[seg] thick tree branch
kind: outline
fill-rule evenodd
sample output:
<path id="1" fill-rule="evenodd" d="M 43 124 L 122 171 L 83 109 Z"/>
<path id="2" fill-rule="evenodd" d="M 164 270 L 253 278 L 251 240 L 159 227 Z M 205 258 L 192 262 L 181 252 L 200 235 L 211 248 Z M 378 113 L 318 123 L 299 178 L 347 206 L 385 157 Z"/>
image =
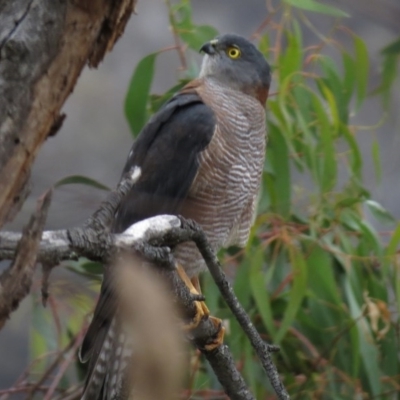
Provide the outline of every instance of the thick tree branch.
<path id="1" fill-rule="evenodd" d="M 137 0 L 44 0 L 40 1 L 26 0 L 0 0 L 0 227 L 6 220 L 10 220 L 22 204 L 28 191 L 27 187 L 31 166 L 41 146 L 48 136 L 53 134 L 63 121 L 59 111 L 76 84 L 77 79 L 85 65 L 96 66 L 121 34 Z"/>

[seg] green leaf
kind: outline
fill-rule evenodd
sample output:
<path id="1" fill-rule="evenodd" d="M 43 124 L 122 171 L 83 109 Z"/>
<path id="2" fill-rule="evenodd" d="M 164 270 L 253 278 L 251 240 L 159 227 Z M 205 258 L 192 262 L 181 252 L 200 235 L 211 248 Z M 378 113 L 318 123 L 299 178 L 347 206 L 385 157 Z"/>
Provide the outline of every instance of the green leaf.
<path id="1" fill-rule="evenodd" d="M 322 92 L 328 104 L 330 109 L 333 126 L 335 128 L 335 132 L 337 132 L 340 124 L 339 114 L 337 105 L 336 100 L 331 91 L 326 85 L 322 84 Z"/>
<path id="2" fill-rule="evenodd" d="M 269 143 L 267 155 L 275 171 L 279 171 L 275 175 L 273 188 L 275 192 L 275 196 L 271 196 L 271 201 L 275 200 L 272 205 L 273 207 L 273 211 L 285 218 L 289 217 L 291 206 L 291 177 L 289 161 L 289 153 L 285 139 L 282 135 L 280 130 L 274 125 L 270 124 L 269 129 L 270 143 Z"/>
<path id="3" fill-rule="evenodd" d="M 290 291 L 288 294 L 288 303 L 280 326 L 278 332 L 275 337 L 275 343 L 278 344 L 282 341 L 288 329 L 294 322 L 297 313 L 305 296 L 307 288 L 307 266 L 302 254 L 295 245 L 290 245 L 289 250 L 289 257 L 292 268 L 293 277 L 292 284 Z"/>
<path id="4" fill-rule="evenodd" d="M 291 84 L 295 81 L 299 79 L 298 72 L 301 71 L 302 58 L 303 52 L 301 44 L 301 38 L 292 34 L 288 32 L 286 33 L 287 41 L 287 46 L 285 52 L 281 54 L 279 62 L 279 80 L 282 84 L 290 75 L 292 80 L 285 85 Z"/>
<path id="5" fill-rule="evenodd" d="M 319 138 L 320 140 L 317 149 L 317 161 L 319 166 L 318 170 L 319 180 L 319 184 L 321 192 L 325 193 L 333 189 L 336 183 L 337 169 L 336 156 L 333 138 L 332 128 L 325 110 L 317 96 L 313 96 L 312 99 L 313 108 L 316 113 L 316 117 L 320 128 Z"/>
<path id="6" fill-rule="evenodd" d="M 355 58 L 355 64 L 357 73 L 356 76 L 357 98 L 357 107 L 359 108 L 366 97 L 368 81 L 369 73 L 369 62 L 368 51 L 365 43 L 362 39 L 357 36 L 354 36 Z"/>
<path id="7" fill-rule="evenodd" d="M 382 362 L 382 366 L 383 372 L 387 375 L 385 376 L 394 377 L 399 375 L 398 349 L 398 341 L 397 332 L 393 326 L 385 337 L 381 344 Z"/>
<path id="8" fill-rule="evenodd" d="M 398 71 L 398 55 L 388 55 L 384 57 L 381 76 L 382 76 L 380 86 L 372 93 L 375 94 L 381 93 L 383 98 L 383 104 L 387 109 L 389 105 L 390 96 L 392 89 L 393 84 L 396 79 L 398 75 L 397 71 Z"/>
<path id="9" fill-rule="evenodd" d="M 360 230 L 363 234 L 363 243 L 366 249 L 366 254 L 359 254 L 364 255 L 371 256 L 371 255 L 379 257 L 383 255 L 383 251 L 381 243 L 379 238 L 374 228 L 369 224 L 367 220 L 363 219 L 359 219 L 358 223 Z"/>
<path id="10" fill-rule="evenodd" d="M 155 63 L 158 53 L 152 53 L 141 60 L 138 64 L 134 72 L 130 81 L 127 94 L 125 100 L 125 106 L 124 108 L 126 117 L 131 130 L 134 136 L 138 135 L 145 124 L 148 117 L 147 110 L 150 94 L 151 85 L 153 80 Z"/>
<path id="11" fill-rule="evenodd" d="M 71 262 L 71 261 L 67 264 L 67 268 L 73 272 L 87 277 L 93 278 L 97 278 L 101 280 L 104 272 L 104 266 L 100 263 L 89 261 L 84 259 L 76 262 Z"/>
<path id="12" fill-rule="evenodd" d="M 325 76 L 323 79 L 318 79 L 317 81 L 319 89 L 330 105 L 332 116 L 337 125 L 339 125 L 339 121 L 344 123 L 348 123 L 349 109 L 348 111 L 349 99 L 345 95 L 346 91 L 338 72 L 336 65 L 331 58 L 321 56 L 318 59 L 324 72 Z"/>
<path id="13" fill-rule="evenodd" d="M 387 55 L 394 55 L 400 54 L 400 38 L 397 39 L 388 45 L 382 50 L 382 54 Z"/>
<path id="14" fill-rule="evenodd" d="M 249 274 L 250 280 L 249 280 L 253 296 L 255 300 L 257 307 L 267 331 L 269 332 L 273 339 L 276 333 L 271 305 L 271 300 L 267 290 L 267 284 L 268 278 L 265 277 L 262 270 L 264 253 L 264 249 L 260 246 L 252 257 Z M 273 272 L 273 268 L 269 268 L 267 274 L 269 277 Z"/>
<path id="15" fill-rule="evenodd" d="M 294 7 L 318 13 L 325 14 L 336 17 L 349 17 L 349 14 L 346 13 L 338 8 L 323 4 L 320 3 L 314 0 L 284 0 L 284 2 Z"/>
<path id="16" fill-rule="evenodd" d="M 248 272 L 251 259 L 250 253 L 243 261 L 237 270 L 234 285 L 234 291 L 237 295 L 239 301 L 246 310 L 250 307 L 251 299 L 251 287 L 249 283 L 249 274 Z"/>
<path id="17" fill-rule="evenodd" d="M 337 287 L 335 283 L 335 278 L 333 272 L 332 259 L 328 252 L 325 251 L 314 242 L 308 240 L 306 251 L 308 255 L 307 259 L 309 287 L 312 289 L 319 299 L 323 299 L 337 305 L 340 305 L 341 301 Z"/>
<path id="18" fill-rule="evenodd" d="M 54 187 L 57 188 L 64 185 L 73 184 L 80 184 L 89 186 L 102 190 L 110 191 L 110 188 L 103 184 L 91 178 L 85 176 L 77 175 L 74 175 L 63 178 L 54 184 Z"/>
<path id="19" fill-rule="evenodd" d="M 367 376 L 367 383 L 370 388 L 372 393 L 376 396 L 380 396 L 382 389 L 380 379 L 381 374 L 379 370 L 379 354 L 376 346 L 375 346 L 372 334 L 366 318 L 362 316 L 362 310 L 355 297 L 350 283 L 348 279 L 346 279 L 345 288 L 346 294 L 349 304 L 350 311 L 353 318 L 356 322 L 359 340 L 359 354 L 362 359 L 365 372 Z"/>
<path id="20" fill-rule="evenodd" d="M 342 59 L 344 70 L 344 75 L 342 80 L 342 84 L 343 88 L 342 91 L 346 104 L 349 104 L 350 101 L 354 92 L 356 80 L 356 75 L 357 71 L 356 69 L 355 62 L 351 56 L 347 52 L 343 51 L 342 54 Z"/>
<path id="21" fill-rule="evenodd" d="M 392 235 L 385 251 L 385 255 L 391 257 L 395 256 L 397 252 L 400 242 L 400 223 L 399 223 L 396 228 L 392 234 Z"/>
<path id="22" fill-rule="evenodd" d="M 351 155 L 350 160 L 351 171 L 357 179 L 361 179 L 362 167 L 362 156 L 357 142 L 354 136 L 350 131 L 348 126 L 341 123 L 340 130 L 351 151 Z"/>
<path id="23" fill-rule="evenodd" d="M 373 200 L 367 200 L 366 199 L 365 204 L 371 213 L 380 223 L 393 225 L 391 224 L 395 223 L 395 219 L 382 205 L 377 202 Z"/>

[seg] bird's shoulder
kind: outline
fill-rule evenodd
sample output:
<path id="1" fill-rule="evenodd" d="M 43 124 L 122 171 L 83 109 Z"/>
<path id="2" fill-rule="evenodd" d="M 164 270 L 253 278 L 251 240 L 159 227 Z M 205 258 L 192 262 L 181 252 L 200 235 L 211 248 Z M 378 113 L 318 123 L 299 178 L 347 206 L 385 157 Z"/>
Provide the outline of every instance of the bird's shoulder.
<path id="1" fill-rule="evenodd" d="M 190 82 L 186 85 L 168 101 L 152 116 L 135 141 L 130 152 L 124 172 L 126 172 L 133 164 L 140 165 L 153 153 L 160 151 L 166 151 L 168 148 L 171 152 L 184 151 L 193 152 L 197 153 L 205 148 L 208 144 L 213 136 L 216 123 L 214 110 L 204 100 L 202 94 L 202 81 L 197 79 Z"/>

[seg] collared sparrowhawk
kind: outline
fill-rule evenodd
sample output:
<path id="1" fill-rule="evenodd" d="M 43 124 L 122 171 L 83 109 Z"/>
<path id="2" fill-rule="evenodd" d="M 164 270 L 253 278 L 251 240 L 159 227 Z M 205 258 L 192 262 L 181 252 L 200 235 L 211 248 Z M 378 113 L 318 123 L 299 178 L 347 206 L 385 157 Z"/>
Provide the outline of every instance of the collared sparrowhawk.
<path id="1" fill-rule="evenodd" d="M 252 223 L 260 188 L 266 145 L 265 107 L 270 84 L 270 67 L 263 56 L 252 43 L 239 35 L 225 34 L 203 45 L 201 51 L 205 53 L 199 77 L 189 83 L 170 99 L 148 122 L 133 145 L 124 169 L 124 173 L 135 167 L 140 176 L 127 196 L 123 199 L 115 216 L 113 231 L 118 234 L 136 222 L 153 216 L 165 214 L 181 215 L 194 220 L 201 226 L 214 250 L 233 245 L 245 246 Z M 80 356 L 83 361 L 89 360 L 88 376 L 82 400 L 115 399 L 126 399 L 119 392 L 122 378 L 120 369 L 110 364 L 115 358 L 115 351 L 124 345 L 118 342 L 120 335 L 115 334 L 117 301 L 105 272 L 99 300 L 92 321 L 82 345 Z M 195 278 L 205 267 L 205 263 L 193 243 L 182 243 L 173 250 L 174 257 L 190 278 Z"/>

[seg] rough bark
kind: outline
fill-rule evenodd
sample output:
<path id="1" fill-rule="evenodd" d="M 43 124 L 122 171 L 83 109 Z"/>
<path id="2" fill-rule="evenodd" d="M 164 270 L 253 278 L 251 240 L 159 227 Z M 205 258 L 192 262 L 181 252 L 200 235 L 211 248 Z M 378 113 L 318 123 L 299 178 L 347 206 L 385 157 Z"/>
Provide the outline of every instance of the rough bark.
<path id="1" fill-rule="evenodd" d="M 37 253 L 46 219 L 51 197 L 50 190 L 39 202 L 38 208 L 25 228 L 18 242 L 14 251 L 13 261 L 10 267 L 0 275 L 0 331 L 10 314 L 18 307 L 21 300 L 29 293 L 36 264 L 37 257 Z"/>
<path id="2" fill-rule="evenodd" d="M 66 99 L 73 89 L 82 70 L 86 64 L 95 68 L 121 34 L 134 8 L 135 0 L 0 0 L 0 226 L 12 218 L 19 209 L 26 197 L 31 166 L 43 142 L 59 128 L 64 117 L 60 111 Z"/>

